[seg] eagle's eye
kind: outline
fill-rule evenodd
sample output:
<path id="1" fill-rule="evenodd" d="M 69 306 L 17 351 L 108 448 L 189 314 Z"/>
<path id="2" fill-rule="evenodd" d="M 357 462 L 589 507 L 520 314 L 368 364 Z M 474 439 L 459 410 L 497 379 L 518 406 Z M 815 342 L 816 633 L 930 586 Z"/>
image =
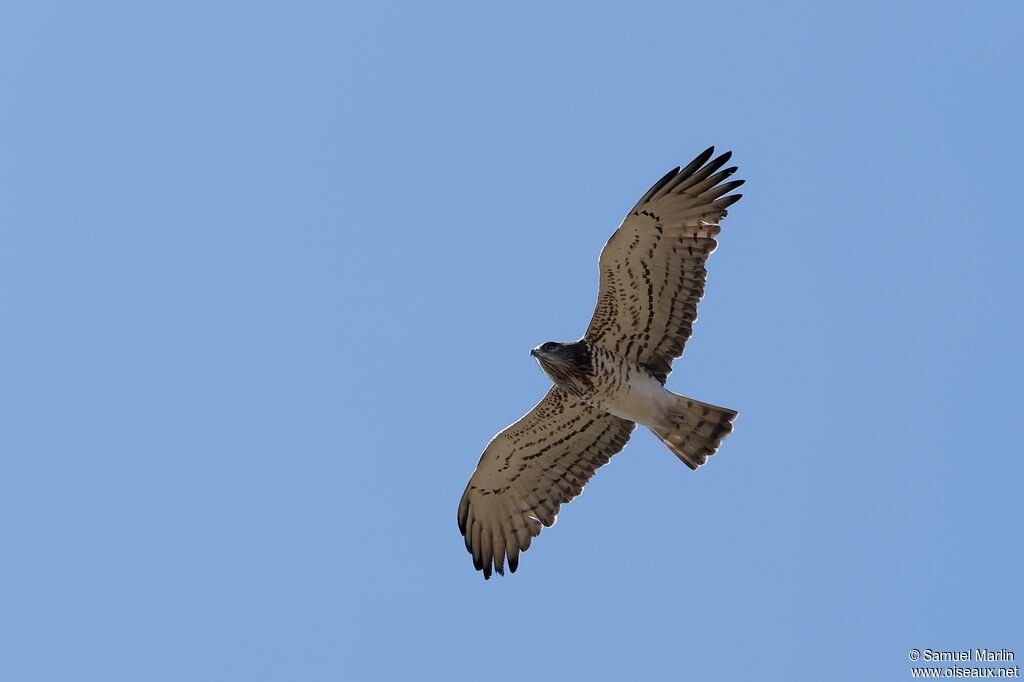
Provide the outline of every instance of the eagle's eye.
<path id="1" fill-rule="evenodd" d="M 546 352 L 550 352 L 556 349 L 557 344 L 553 342 L 548 342 L 543 345 L 542 350 Z"/>

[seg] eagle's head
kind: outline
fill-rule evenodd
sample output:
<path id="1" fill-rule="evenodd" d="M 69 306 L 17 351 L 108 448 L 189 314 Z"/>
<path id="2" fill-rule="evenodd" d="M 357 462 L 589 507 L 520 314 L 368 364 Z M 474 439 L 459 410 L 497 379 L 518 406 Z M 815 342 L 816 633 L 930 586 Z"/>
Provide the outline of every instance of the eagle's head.
<path id="1" fill-rule="evenodd" d="M 590 348 L 584 341 L 572 343 L 547 342 L 534 348 L 530 352 L 542 369 L 557 385 L 578 395 L 592 387 L 593 366 Z"/>

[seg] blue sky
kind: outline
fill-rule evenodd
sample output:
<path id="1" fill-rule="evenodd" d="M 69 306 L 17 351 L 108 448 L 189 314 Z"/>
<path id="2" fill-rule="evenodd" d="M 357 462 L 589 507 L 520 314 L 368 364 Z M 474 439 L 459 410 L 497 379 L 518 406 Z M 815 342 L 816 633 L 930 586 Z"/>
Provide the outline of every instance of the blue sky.
<path id="1" fill-rule="evenodd" d="M 1024 154 L 1020 4 L 649 3 L 645 6 L 315 3 L 37 3 L 0 5 L 0 525 L 3 541 L 0 589 L 0 678 L 5 680 L 670 679 L 907 679 L 910 648 L 1008 648 L 1022 655 L 1020 392 L 1021 224 L 1017 203 Z M 695 475 L 644 430 L 531 546 L 515 576 L 483 582 L 462 545 L 454 516 L 461 491 L 489 437 L 534 405 L 549 384 L 526 352 L 539 342 L 579 336 L 596 300 L 598 251 L 629 207 L 661 174 L 712 144 L 732 151 L 747 185 L 724 226 L 694 336 L 668 387 L 740 411 L 736 429 L 716 458 Z"/>

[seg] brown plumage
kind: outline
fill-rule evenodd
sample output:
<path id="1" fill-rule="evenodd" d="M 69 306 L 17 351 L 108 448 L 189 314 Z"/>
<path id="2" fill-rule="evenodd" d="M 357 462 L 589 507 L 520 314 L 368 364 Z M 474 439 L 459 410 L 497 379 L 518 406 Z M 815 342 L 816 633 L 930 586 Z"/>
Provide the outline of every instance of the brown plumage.
<path id="1" fill-rule="evenodd" d="M 705 262 L 716 247 L 720 221 L 740 194 L 728 194 L 744 181 L 726 181 L 737 168 L 723 168 L 732 154 L 726 153 L 712 160 L 711 147 L 684 168 L 670 171 L 641 198 L 606 244 L 599 259 L 600 285 L 595 315 L 582 338 L 574 343 L 547 342 L 531 351 L 555 385 L 529 413 L 494 437 L 484 452 L 459 504 L 458 523 L 475 566 L 488 579 L 494 570 L 503 575 L 505 558 L 514 573 L 520 557 L 543 526 L 552 526 L 560 506 L 579 494 L 593 473 L 624 447 L 637 422 L 648 426 L 689 468 L 696 469 L 717 451 L 737 412 L 665 391 L 663 385 L 691 333 L 706 276 Z"/>

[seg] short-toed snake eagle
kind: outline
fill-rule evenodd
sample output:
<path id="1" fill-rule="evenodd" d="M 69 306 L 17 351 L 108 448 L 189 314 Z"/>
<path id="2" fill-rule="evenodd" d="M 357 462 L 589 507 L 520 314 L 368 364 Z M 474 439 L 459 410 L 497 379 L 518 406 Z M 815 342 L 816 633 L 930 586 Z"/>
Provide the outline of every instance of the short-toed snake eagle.
<path id="1" fill-rule="evenodd" d="M 737 412 L 669 392 L 663 385 L 690 334 L 706 279 L 705 263 L 713 250 L 727 208 L 742 197 L 731 193 L 744 181 L 727 181 L 737 167 L 724 168 L 732 153 L 712 158 L 715 149 L 709 148 L 684 168 L 671 170 L 640 199 L 605 245 L 599 258 L 600 284 L 597 305 L 591 323 L 581 339 L 571 343 L 547 342 L 530 351 L 554 385 L 534 409 L 490 440 L 466 488 L 458 509 L 458 524 L 476 568 L 488 579 L 494 570 L 503 575 L 505 558 L 514 573 L 520 557 L 544 526 L 551 526 L 561 505 L 577 496 L 594 472 L 624 447 L 637 423 L 645 425 L 686 465 L 695 470 L 717 451 Z"/>

